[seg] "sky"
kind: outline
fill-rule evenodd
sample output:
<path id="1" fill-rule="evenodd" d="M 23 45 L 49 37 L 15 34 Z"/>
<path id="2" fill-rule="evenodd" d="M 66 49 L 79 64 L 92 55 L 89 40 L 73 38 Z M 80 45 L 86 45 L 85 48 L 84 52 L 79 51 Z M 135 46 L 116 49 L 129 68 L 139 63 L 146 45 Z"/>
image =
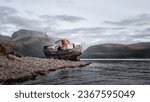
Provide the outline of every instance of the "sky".
<path id="1" fill-rule="evenodd" d="M 46 32 L 49 36 L 53 37 L 62 38 L 67 38 L 76 43 L 83 43 L 87 45 L 94 45 L 106 43 L 115 43 L 128 44 L 142 42 L 150 42 L 150 0 L 0 0 L 0 34 L 5 35 L 11 36 L 14 32 L 20 29 L 26 29 L 39 31 Z"/>

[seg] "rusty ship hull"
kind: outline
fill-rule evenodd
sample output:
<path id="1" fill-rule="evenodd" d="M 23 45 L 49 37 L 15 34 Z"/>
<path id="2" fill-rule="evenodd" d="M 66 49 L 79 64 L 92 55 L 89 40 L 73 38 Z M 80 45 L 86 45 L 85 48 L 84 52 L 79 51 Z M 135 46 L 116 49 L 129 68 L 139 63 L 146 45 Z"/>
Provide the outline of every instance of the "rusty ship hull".
<path id="1" fill-rule="evenodd" d="M 79 49 L 72 49 L 68 50 L 70 49 L 66 50 L 62 50 L 58 51 L 46 50 L 47 49 L 43 50 L 46 57 L 49 58 L 61 59 L 70 60 L 76 60 L 74 61 L 79 60 L 79 57 L 82 53 L 83 52 Z"/>
<path id="2" fill-rule="evenodd" d="M 47 45 L 43 47 L 43 50 L 46 57 L 49 58 L 61 59 L 70 60 L 79 60 L 79 56 L 82 54 L 83 50 L 81 45 L 76 45 L 73 43 L 72 43 L 67 39 L 61 39 L 57 41 L 52 45 Z"/>

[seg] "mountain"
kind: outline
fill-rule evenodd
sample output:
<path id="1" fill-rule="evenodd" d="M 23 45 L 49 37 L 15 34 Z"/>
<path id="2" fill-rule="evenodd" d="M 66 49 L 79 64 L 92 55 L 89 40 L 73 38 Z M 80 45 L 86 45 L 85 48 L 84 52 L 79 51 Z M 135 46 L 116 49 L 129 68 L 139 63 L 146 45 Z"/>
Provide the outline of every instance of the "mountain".
<path id="1" fill-rule="evenodd" d="M 119 44 L 104 44 L 91 46 L 85 50 L 81 57 L 82 58 L 150 58 L 150 42 L 146 42 L 144 43 L 139 43 L 127 45 Z"/>
<path id="2" fill-rule="evenodd" d="M 8 46 L 9 45 L 13 51 L 20 53 L 22 55 L 26 56 L 41 57 L 45 57 L 45 56 L 42 49 L 44 45 L 46 45 L 53 44 L 55 40 L 55 38 L 50 37 L 44 33 L 42 32 L 30 30 L 20 29 L 22 30 L 17 31 L 12 34 L 12 36 L 9 41 L 5 42 L 5 44 L 6 42 Z"/>
<path id="3" fill-rule="evenodd" d="M 43 32 L 30 30 L 21 29 L 18 31 L 14 32 L 11 38 L 13 40 L 21 40 L 25 38 L 32 37 L 37 37 L 42 38 L 40 37 L 44 37 L 48 36 L 44 33 Z"/>
<path id="4" fill-rule="evenodd" d="M 0 41 L 5 41 L 10 39 L 10 37 L 9 36 L 5 36 L 0 34 Z"/>

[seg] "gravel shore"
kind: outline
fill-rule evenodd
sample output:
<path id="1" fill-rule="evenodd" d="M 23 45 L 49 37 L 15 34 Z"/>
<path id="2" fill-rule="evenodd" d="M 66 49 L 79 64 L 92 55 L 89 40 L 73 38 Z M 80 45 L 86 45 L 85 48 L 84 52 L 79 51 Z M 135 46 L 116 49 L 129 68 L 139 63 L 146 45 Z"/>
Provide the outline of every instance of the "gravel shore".
<path id="1" fill-rule="evenodd" d="M 67 68 L 83 67 L 90 64 L 90 63 L 78 61 L 68 61 L 64 60 L 50 59 L 41 58 L 29 57 L 23 57 L 18 60 L 13 60 L 9 59 L 5 56 L 0 56 L 0 84 L 11 84 L 15 82 L 20 82 L 31 79 L 35 79 L 37 75 L 38 76 L 41 75 L 45 75 L 50 71 L 54 71 L 58 69 Z"/>

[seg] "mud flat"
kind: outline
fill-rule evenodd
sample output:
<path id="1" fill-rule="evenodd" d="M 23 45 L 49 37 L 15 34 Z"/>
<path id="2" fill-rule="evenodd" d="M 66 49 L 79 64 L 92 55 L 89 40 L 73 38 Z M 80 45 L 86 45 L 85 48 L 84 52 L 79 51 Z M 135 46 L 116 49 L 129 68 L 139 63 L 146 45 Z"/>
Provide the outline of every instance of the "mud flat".
<path id="1" fill-rule="evenodd" d="M 54 71 L 58 69 L 67 68 L 83 67 L 88 65 L 91 63 L 79 61 L 68 61 L 64 60 L 50 59 L 41 58 L 29 57 L 23 57 L 19 59 L 10 59 L 5 56 L 0 56 L 0 84 L 11 84 L 17 82 L 22 82 L 26 80 L 33 79 L 40 75 L 44 75 L 48 74 L 49 71 Z"/>

